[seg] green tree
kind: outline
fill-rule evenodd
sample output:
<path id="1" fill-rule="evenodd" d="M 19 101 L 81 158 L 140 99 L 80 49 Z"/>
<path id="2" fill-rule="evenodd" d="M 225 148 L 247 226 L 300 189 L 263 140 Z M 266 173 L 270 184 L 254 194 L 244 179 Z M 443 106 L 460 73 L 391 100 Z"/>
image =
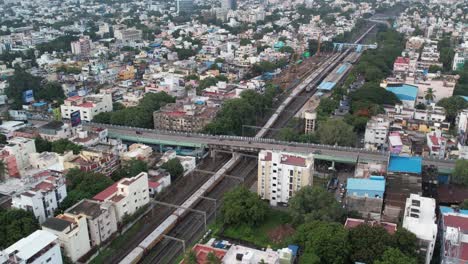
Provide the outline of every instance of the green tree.
<path id="1" fill-rule="evenodd" d="M 314 253 L 320 259 L 320 263 L 331 264 L 338 264 L 347 262 L 349 252 L 348 233 L 342 224 L 318 221 L 311 221 L 301 225 L 297 229 L 295 240 L 299 243 L 306 253 L 307 252 Z"/>
<path id="2" fill-rule="evenodd" d="M 61 84 L 57 82 L 47 82 L 37 93 L 38 98 L 48 101 L 61 100 L 65 99 L 65 95 L 63 90 Z"/>
<path id="3" fill-rule="evenodd" d="M 311 252 L 304 252 L 300 257 L 299 259 L 299 263 L 302 264 L 320 264 L 321 262 L 319 257 L 315 254 Z"/>
<path id="4" fill-rule="evenodd" d="M 7 144 L 7 138 L 4 134 L 0 134 L 0 144 Z M 0 123 L 1 125 L 1 121 Z"/>
<path id="5" fill-rule="evenodd" d="M 56 141 L 54 141 L 51 143 L 52 147 L 52 152 L 54 152 L 62 154 L 68 151 L 73 151 L 73 154 L 77 154 L 81 151 L 82 147 L 82 146 L 75 144 L 67 139 L 60 139 Z"/>
<path id="6" fill-rule="evenodd" d="M 417 256 L 418 254 L 419 246 L 418 248 L 419 242 L 416 236 L 416 235 L 407 230 L 403 228 L 399 228 L 392 236 L 393 242 L 393 246 L 397 249 L 398 249 L 405 254 L 411 256 Z"/>
<path id="7" fill-rule="evenodd" d="M 383 227 L 379 226 L 371 226 L 366 224 L 362 224 L 354 228 L 349 231 L 349 242 L 351 250 L 351 254 L 350 257 L 353 263 L 355 262 L 372 263 L 373 261 L 381 258 L 384 251 L 390 246 L 392 242 L 392 238 L 389 234 Z"/>
<path id="8" fill-rule="evenodd" d="M 27 236 L 40 228 L 39 224 L 33 213 L 20 209 L 13 208 L 5 210 L 0 209 L 0 237 L 3 239 L 0 239 L 0 248 L 6 248 L 8 247 L 22 238 Z"/>
<path id="9" fill-rule="evenodd" d="M 453 97 L 445 98 L 441 99 L 437 104 L 437 106 L 440 106 L 444 108 L 446 112 L 448 121 L 453 122 L 455 121 L 456 117 L 460 111 L 466 108 L 468 108 L 468 102 L 463 98 L 459 96 L 451 96 Z"/>
<path id="10" fill-rule="evenodd" d="M 441 72 L 444 70 L 439 66 L 435 65 L 431 65 L 428 70 L 430 74 L 431 73 L 436 73 L 440 71 Z"/>
<path id="11" fill-rule="evenodd" d="M 113 181 L 108 177 L 104 175 L 98 173 L 82 171 L 79 169 L 74 168 L 70 169 L 66 175 L 67 191 L 67 196 L 64 200 L 60 205 L 60 210 L 66 209 L 70 207 L 79 201 L 83 199 L 89 199 L 113 184 Z"/>
<path id="12" fill-rule="evenodd" d="M 468 208 L 468 199 L 466 199 L 459 205 L 460 207 L 460 209 L 467 210 Z"/>
<path id="13" fill-rule="evenodd" d="M 171 181 L 175 181 L 178 178 L 182 176 L 183 176 L 184 170 L 184 169 L 179 160 L 180 159 L 175 158 L 173 159 L 171 159 L 162 165 L 161 168 L 166 170 L 166 171 L 170 173 L 171 177 Z"/>
<path id="14" fill-rule="evenodd" d="M 307 186 L 300 189 L 289 201 L 289 210 L 295 224 L 299 224 L 315 220 L 330 221 L 341 221 L 344 215 L 344 211 L 333 195 L 322 188 L 318 187 Z"/>
<path id="15" fill-rule="evenodd" d="M 435 99 L 436 95 L 435 97 L 434 90 L 432 88 L 428 88 L 425 93 L 425 96 L 424 97 L 426 101 L 431 102 Z"/>
<path id="16" fill-rule="evenodd" d="M 452 181 L 459 184 L 468 185 L 468 160 L 467 160 L 460 159 L 456 161 L 454 171 L 453 169 L 452 177 Z"/>
<path id="17" fill-rule="evenodd" d="M 251 227 L 256 225 L 264 220 L 267 213 L 268 207 L 266 203 L 260 199 L 260 198 L 256 193 L 250 192 L 247 188 L 240 186 L 224 194 L 222 207 L 221 208 L 222 219 L 224 224 L 237 226 L 238 225 L 246 224 Z"/>
<path id="18" fill-rule="evenodd" d="M 418 263 L 416 258 L 408 256 L 402 253 L 399 249 L 393 248 L 389 248 L 387 249 L 386 249 L 381 258 L 375 261 L 374 263 L 377 264 L 416 264 Z"/>
<path id="19" fill-rule="evenodd" d="M 44 139 L 39 136 L 34 139 L 35 141 L 35 143 L 36 151 L 40 153 L 45 152 L 51 152 L 52 150 L 52 146 L 51 142 L 48 141 Z"/>
<path id="20" fill-rule="evenodd" d="M 146 172 L 148 171 L 148 167 L 147 163 L 141 160 L 137 159 L 131 159 L 130 161 L 126 161 L 126 162 L 122 164 L 121 168 L 117 170 L 112 173 L 111 178 L 113 181 L 117 181 L 123 178 L 126 178 L 135 176 L 142 172 Z"/>
<path id="21" fill-rule="evenodd" d="M 357 136 L 355 132 L 353 131 L 353 127 L 346 123 L 342 120 L 338 119 L 331 119 L 320 123 L 317 131 L 317 135 L 320 141 L 320 143 L 330 145 L 349 146 L 353 146 L 356 144 Z"/>
<path id="22" fill-rule="evenodd" d="M 189 264 L 199 264 L 197 258 L 196 253 L 192 250 L 191 250 L 187 252 L 184 257 L 184 263 Z"/>
<path id="23" fill-rule="evenodd" d="M 208 253 L 207 258 L 207 264 L 222 264 L 221 259 L 218 258 L 213 252 L 214 251 L 212 251 Z"/>

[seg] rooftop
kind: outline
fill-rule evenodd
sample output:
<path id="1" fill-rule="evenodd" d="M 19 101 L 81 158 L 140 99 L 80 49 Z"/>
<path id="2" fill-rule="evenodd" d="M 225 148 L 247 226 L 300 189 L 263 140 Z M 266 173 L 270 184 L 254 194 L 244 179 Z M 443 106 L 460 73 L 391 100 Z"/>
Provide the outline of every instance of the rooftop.
<path id="1" fill-rule="evenodd" d="M 393 93 L 401 100 L 412 101 L 416 100 L 418 92 L 418 87 L 406 84 L 401 84 L 403 85 L 393 86 L 387 86 L 387 91 L 389 91 Z"/>
<path id="2" fill-rule="evenodd" d="M 41 126 L 40 129 L 54 130 L 58 130 L 62 128 L 64 124 L 63 122 L 59 121 L 52 121 L 46 124 Z"/>
<path id="3" fill-rule="evenodd" d="M 52 218 L 48 218 L 42 225 L 44 227 L 55 230 L 60 232 L 64 230 L 72 224 L 70 222 L 60 218 L 54 217 L 50 217 Z"/>
<path id="4" fill-rule="evenodd" d="M 382 176 L 370 176 L 374 178 L 370 178 L 368 179 L 358 178 L 349 178 L 347 182 L 347 187 L 345 187 L 349 190 L 369 190 L 385 192 L 385 184 L 386 182 L 384 177 Z M 377 177 L 381 177 L 382 178 L 377 178 Z"/>
<path id="5" fill-rule="evenodd" d="M 67 212 L 77 215 L 81 213 L 94 219 L 95 218 L 102 214 L 100 213 L 102 212 L 100 204 L 97 202 L 89 200 L 83 200 L 78 203 L 72 207 L 67 210 Z"/>
<path id="6" fill-rule="evenodd" d="M 422 169 L 422 158 L 420 157 L 407 157 L 392 155 L 390 158 L 388 167 L 388 171 L 391 172 L 396 172 L 409 173 L 420 174 Z"/>
<path id="7" fill-rule="evenodd" d="M 57 240 L 57 236 L 49 232 L 42 230 L 38 230 L 26 237 L 21 239 L 6 249 L 5 252 L 8 254 L 10 254 L 17 251 L 16 256 L 24 260 L 28 260 L 41 251 L 46 247 L 53 242 Z"/>

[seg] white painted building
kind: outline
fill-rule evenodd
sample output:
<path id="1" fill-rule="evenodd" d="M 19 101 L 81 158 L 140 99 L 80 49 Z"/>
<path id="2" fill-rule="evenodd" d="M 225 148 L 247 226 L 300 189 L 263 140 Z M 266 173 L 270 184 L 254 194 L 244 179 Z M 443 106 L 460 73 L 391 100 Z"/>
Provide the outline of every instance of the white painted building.
<path id="1" fill-rule="evenodd" d="M 64 254 L 70 258 L 72 262 L 76 263 L 79 259 L 88 252 L 91 248 L 86 217 L 87 216 L 81 215 L 76 216 L 68 214 L 62 214 L 55 217 L 47 219 L 42 225 L 42 229 L 58 236 L 59 242 L 64 251 Z"/>
<path id="2" fill-rule="evenodd" d="M 96 94 L 85 96 L 73 96 L 65 99 L 64 104 L 60 105 L 61 111 L 61 115 L 63 119 L 70 119 L 70 115 L 74 112 L 79 111 L 80 115 L 82 121 L 90 121 L 98 114 L 104 112 L 109 112 L 113 110 L 112 97 L 110 93 L 102 93 L 100 94 Z"/>
<path id="3" fill-rule="evenodd" d="M 287 248 L 280 249 L 276 251 L 270 248 L 268 248 L 264 251 L 243 246 L 239 245 L 232 245 L 229 249 L 224 256 L 221 263 L 230 264 L 250 264 L 263 263 L 270 264 L 291 263 L 292 261 L 293 253 L 291 249 Z"/>
<path id="4" fill-rule="evenodd" d="M 103 203 L 97 201 L 84 199 L 79 202 L 65 211 L 67 212 L 65 213 L 77 216 L 80 215 L 84 215 L 86 218 L 90 236 L 91 246 L 95 246 L 99 245 L 107 240 L 116 232 L 118 227 L 117 218 L 114 206 L 111 202 L 101 202 Z"/>
<path id="5" fill-rule="evenodd" d="M 32 212 L 38 220 L 41 223 L 45 222 L 48 217 L 53 217 L 54 211 L 58 208 L 60 204 L 67 196 L 67 192 L 64 178 L 59 177 L 49 176 L 29 190 L 12 197 L 12 207 L 26 210 Z"/>
<path id="6" fill-rule="evenodd" d="M 35 143 L 34 139 L 25 138 L 21 137 L 15 137 L 7 141 L 9 142 L 4 148 L 9 154 L 15 156 L 17 166 L 20 171 L 24 171 L 30 164 L 29 159 L 29 153 L 35 153 L 36 151 Z"/>
<path id="7" fill-rule="evenodd" d="M 149 203 L 148 173 L 142 172 L 139 174 L 131 178 L 124 178 L 110 186 L 92 198 L 95 200 L 103 202 L 108 201 L 112 203 L 115 207 L 118 222 L 121 222 L 125 215 L 132 215 L 140 208 Z"/>
<path id="8" fill-rule="evenodd" d="M 301 154 L 262 150 L 259 154 L 258 165 L 258 193 L 261 197 L 263 199 L 269 200 L 270 204 L 275 206 L 279 203 L 287 204 L 289 200 L 294 194 L 296 192 L 305 186 L 312 185 L 313 178 L 314 160 L 312 154 L 305 155 Z"/>
<path id="9" fill-rule="evenodd" d="M 431 198 L 423 197 L 417 194 L 411 194 L 409 198 L 406 199 L 405 211 L 403 221 L 403 228 L 415 234 L 419 241 L 420 249 L 420 253 L 424 256 L 426 264 L 430 263 L 433 255 L 437 234 L 437 230 L 438 228 L 436 222 L 437 221 L 436 214 L 436 204 L 435 199 Z"/>
<path id="10" fill-rule="evenodd" d="M 28 236 L 21 239 L 3 251 L 0 251 L 0 263 L 7 264 L 42 264 L 46 263 L 55 264 L 62 264 L 62 257 L 57 236 L 49 232 L 42 230 L 37 230 Z"/>
<path id="11" fill-rule="evenodd" d="M 366 128 L 364 139 L 365 147 L 367 149 L 376 149 L 376 147 L 380 146 L 386 143 L 389 130 L 390 126 L 390 120 L 383 116 L 375 116 L 370 119 L 367 123 Z"/>

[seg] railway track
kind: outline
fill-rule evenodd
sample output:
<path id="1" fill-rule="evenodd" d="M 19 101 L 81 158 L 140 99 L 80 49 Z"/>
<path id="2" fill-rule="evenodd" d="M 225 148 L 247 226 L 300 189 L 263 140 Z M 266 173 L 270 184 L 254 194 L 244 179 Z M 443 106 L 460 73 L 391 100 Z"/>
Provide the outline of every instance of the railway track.
<path id="1" fill-rule="evenodd" d="M 192 212 L 186 215 L 172 231 L 168 233 L 168 235 L 182 239 L 186 241 L 186 246 L 191 245 L 196 242 L 201 235 L 205 232 L 204 227 L 204 220 L 202 215 L 198 213 Z M 140 262 L 143 264 L 158 263 L 165 264 L 170 263 L 179 256 L 184 253 L 180 242 L 176 242 L 168 239 L 164 239 L 150 251 L 146 257 Z M 247 185 L 255 179 L 257 166 L 257 159 L 245 157 L 240 161 L 238 165 L 229 172 L 230 175 L 241 177 Z M 222 181 L 218 183 L 217 187 L 207 194 L 206 196 L 217 200 L 216 209 L 218 211 L 222 204 L 222 197 L 225 192 L 237 186 L 240 182 L 236 179 L 225 177 Z M 201 200 L 193 209 L 207 212 L 207 222 L 215 219 L 214 206 L 214 202 L 206 200 Z"/>

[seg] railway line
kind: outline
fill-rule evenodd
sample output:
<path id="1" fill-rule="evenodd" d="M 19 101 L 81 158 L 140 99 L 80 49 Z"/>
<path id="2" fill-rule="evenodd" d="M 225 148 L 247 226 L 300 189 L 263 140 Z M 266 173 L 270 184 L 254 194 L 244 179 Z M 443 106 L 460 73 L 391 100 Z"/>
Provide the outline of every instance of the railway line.
<path id="1" fill-rule="evenodd" d="M 120 261 L 120 264 L 137 263 L 142 259 L 144 255 L 149 256 L 155 253 L 155 257 L 150 257 L 150 261 L 156 260 L 158 254 L 153 252 L 154 246 L 163 240 L 165 235 L 171 232 L 175 232 L 181 228 L 184 230 L 189 230 L 191 224 L 182 224 L 197 216 L 191 216 L 191 211 L 187 209 L 203 205 L 202 199 L 214 190 L 218 192 L 222 195 L 226 190 L 220 184 L 226 179 L 225 175 L 233 168 L 243 170 L 247 167 L 237 165 L 243 162 L 239 156 L 235 155 L 226 163 L 197 190 L 157 227 Z M 308 97 L 299 95 L 306 93 L 314 93 L 316 89 L 316 85 L 332 70 L 347 57 L 349 50 L 339 54 L 335 54 L 331 57 L 310 75 L 303 80 L 280 105 L 276 111 L 257 134 L 256 138 L 263 138 L 269 135 L 274 127 L 283 125 L 293 116 L 282 116 L 286 107 L 297 106 L 300 108 L 305 102 L 301 106 L 301 102 L 294 99 L 299 98 Z M 362 35 L 358 39 L 355 43 L 358 43 L 376 26 L 374 25 Z M 195 236 L 196 231 L 190 230 L 188 240 L 191 241 Z M 166 252 L 175 250 L 163 250 L 164 254 L 170 254 Z M 166 242 L 168 245 L 172 242 Z"/>

